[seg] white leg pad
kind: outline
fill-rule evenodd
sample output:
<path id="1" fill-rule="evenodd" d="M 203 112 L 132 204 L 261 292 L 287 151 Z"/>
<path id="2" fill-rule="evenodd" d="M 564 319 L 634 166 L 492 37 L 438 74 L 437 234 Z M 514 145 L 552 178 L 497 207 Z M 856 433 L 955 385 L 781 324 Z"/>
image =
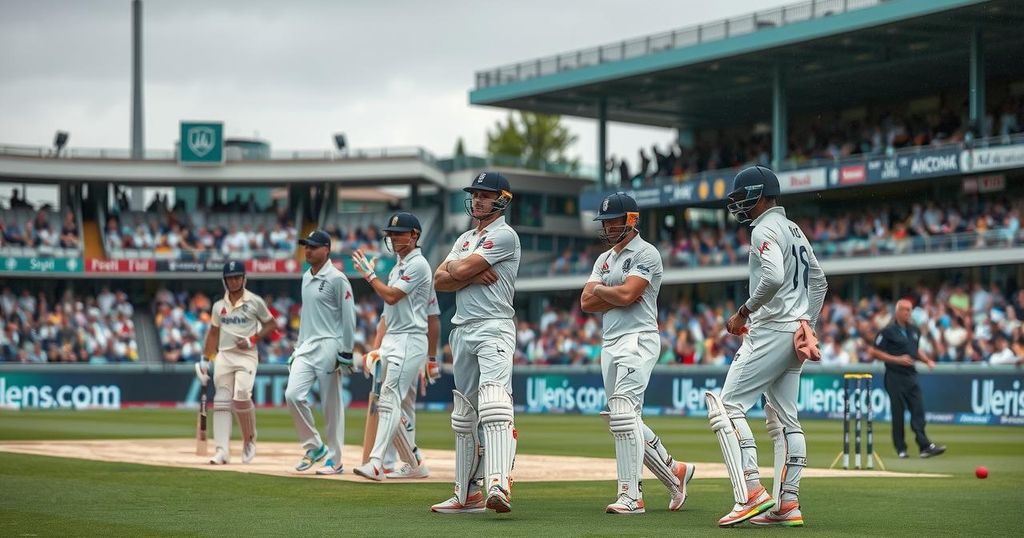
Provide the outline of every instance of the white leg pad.
<path id="1" fill-rule="evenodd" d="M 475 478 L 480 455 L 477 431 L 478 419 L 477 414 L 470 400 L 457 390 L 453 390 L 454 402 L 451 418 L 452 427 L 456 437 L 455 478 L 455 494 L 461 504 L 465 504 L 470 484 Z"/>
<path id="2" fill-rule="evenodd" d="M 213 435 L 216 447 L 225 451 L 225 453 L 229 453 L 229 445 L 232 433 L 233 421 L 233 408 L 230 400 L 222 401 L 215 400 L 213 404 Z"/>
<path id="3" fill-rule="evenodd" d="M 672 471 L 675 461 L 667 451 L 660 439 L 647 425 L 641 422 L 643 436 L 645 441 L 644 452 L 644 464 L 665 486 L 672 493 L 680 486 L 679 479 Z"/>
<path id="4" fill-rule="evenodd" d="M 782 474 L 780 499 L 790 500 L 790 495 L 794 500 L 799 494 L 799 486 L 803 469 L 806 465 L 806 442 L 804 434 L 800 429 L 784 428 L 786 451 L 785 463 Z"/>
<path id="5" fill-rule="evenodd" d="M 383 386 L 378 401 L 378 427 L 370 455 L 370 459 L 382 464 L 388 448 L 398 429 L 401 418 L 401 399 L 393 387 Z"/>
<path id="6" fill-rule="evenodd" d="M 510 488 L 510 478 L 512 465 L 514 460 L 515 442 L 513 438 L 513 426 L 514 414 L 512 397 L 502 385 L 495 383 L 483 383 L 479 389 L 479 418 L 482 426 L 487 455 L 484 460 L 486 476 L 486 490 L 496 485 L 508 492 Z"/>
<path id="7" fill-rule="evenodd" d="M 612 395 L 608 400 L 609 411 L 606 417 L 615 442 L 618 482 L 618 493 L 627 495 L 634 500 L 642 498 L 640 481 L 644 457 L 644 451 L 641 447 L 641 440 L 643 436 L 640 419 L 637 409 L 637 405 L 631 398 L 620 395 Z"/>
<path id="8" fill-rule="evenodd" d="M 765 406 L 766 424 L 767 430 L 773 441 L 774 449 L 774 474 L 772 492 L 772 496 L 778 503 L 781 490 L 782 476 L 786 454 L 786 447 L 785 436 L 783 432 L 783 427 L 777 412 L 768 402 Z"/>
<path id="9" fill-rule="evenodd" d="M 393 441 L 395 447 L 400 458 L 414 468 L 419 466 L 422 462 L 422 456 L 419 451 L 414 442 L 414 425 L 403 415 L 399 426 L 394 436 Z"/>
<path id="10" fill-rule="evenodd" d="M 723 403 L 719 396 L 707 390 L 705 396 L 709 420 L 712 430 L 716 433 L 722 452 L 727 471 L 732 485 L 735 503 L 742 504 L 748 502 L 748 493 L 741 458 L 742 457 L 738 435 L 731 419 L 726 415 Z"/>

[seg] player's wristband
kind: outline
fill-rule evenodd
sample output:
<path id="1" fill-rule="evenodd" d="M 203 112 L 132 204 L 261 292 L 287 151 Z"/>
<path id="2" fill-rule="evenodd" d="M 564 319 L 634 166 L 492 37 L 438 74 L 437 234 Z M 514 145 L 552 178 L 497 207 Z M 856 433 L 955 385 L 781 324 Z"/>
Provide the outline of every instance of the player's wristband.
<path id="1" fill-rule="evenodd" d="M 369 284 L 371 282 L 378 277 L 377 276 L 375 273 L 370 273 L 370 275 L 366 276 L 365 279 Z"/>
<path id="2" fill-rule="evenodd" d="M 429 362 L 436 362 L 436 356 L 429 356 L 428 359 Z"/>
<path id="3" fill-rule="evenodd" d="M 748 318 L 752 312 L 751 311 L 746 305 L 747 304 L 744 304 L 739 307 L 738 313 L 741 317 Z"/>

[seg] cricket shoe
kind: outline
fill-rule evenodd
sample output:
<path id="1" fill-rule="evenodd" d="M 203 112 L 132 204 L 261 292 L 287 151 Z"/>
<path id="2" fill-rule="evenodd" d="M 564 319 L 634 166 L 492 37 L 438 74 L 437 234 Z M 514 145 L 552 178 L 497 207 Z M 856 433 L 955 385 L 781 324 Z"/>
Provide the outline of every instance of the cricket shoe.
<path id="1" fill-rule="evenodd" d="M 209 461 L 210 465 L 221 465 L 228 464 L 230 460 L 229 454 L 219 447 Z"/>
<path id="2" fill-rule="evenodd" d="M 673 470 L 673 474 L 675 474 L 680 484 L 677 488 L 673 488 L 672 495 L 669 505 L 669 511 L 678 511 L 683 505 L 687 497 L 687 484 L 693 477 L 695 470 L 694 465 L 681 462 L 677 462 Z"/>
<path id="3" fill-rule="evenodd" d="M 322 476 L 327 475 L 343 474 L 343 465 L 340 463 L 335 465 L 332 459 L 327 459 L 322 467 L 314 473 Z"/>
<path id="4" fill-rule="evenodd" d="M 242 462 L 247 464 L 252 462 L 256 455 L 256 438 L 255 433 L 252 438 L 248 441 L 244 443 L 242 455 Z"/>
<path id="5" fill-rule="evenodd" d="M 731 527 L 748 520 L 766 511 L 774 506 L 775 502 L 764 487 L 759 485 L 757 489 L 749 493 L 747 502 L 743 504 L 737 503 L 731 512 L 719 520 L 719 527 Z"/>
<path id="6" fill-rule="evenodd" d="M 643 499 L 633 499 L 625 493 L 621 493 L 616 501 L 610 504 L 606 508 L 606 513 L 627 515 L 632 514 L 641 514 L 645 513 L 645 507 Z"/>
<path id="7" fill-rule="evenodd" d="M 761 526 L 786 526 L 790 527 L 803 526 L 804 524 L 798 501 L 788 501 L 781 503 L 778 511 L 774 510 L 770 510 L 749 520 L 751 524 Z"/>
<path id="8" fill-rule="evenodd" d="M 401 468 L 391 471 L 385 470 L 385 474 L 388 479 L 417 479 L 429 477 L 430 473 L 429 468 L 424 464 L 414 467 L 409 464 L 404 464 Z"/>
<path id="9" fill-rule="evenodd" d="M 300 472 L 305 471 L 312 467 L 316 463 L 322 460 L 326 457 L 328 450 L 326 445 L 321 445 L 316 449 L 311 449 L 307 450 L 301 461 L 296 465 L 295 469 Z"/>
<path id="10" fill-rule="evenodd" d="M 387 478 L 382 468 L 377 466 L 371 461 L 353 469 L 353 471 L 356 475 L 375 481 L 383 481 Z"/>
<path id="11" fill-rule="evenodd" d="M 482 491 L 478 490 L 469 494 L 466 500 L 465 504 L 459 502 L 458 497 L 453 495 L 450 499 L 433 505 L 431 511 L 437 513 L 449 514 L 464 513 L 478 513 L 486 511 Z"/>
<path id="12" fill-rule="evenodd" d="M 497 485 L 494 485 L 489 488 L 486 503 L 486 508 L 493 510 L 498 513 L 506 513 L 511 512 L 511 502 L 509 492 Z"/>
<path id="13" fill-rule="evenodd" d="M 936 445 L 935 443 L 931 443 L 931 444 L 920 451 L 920 458 L 927 458 L 940 455 L 946 451 L 946 447 L 943 445 Z"/>

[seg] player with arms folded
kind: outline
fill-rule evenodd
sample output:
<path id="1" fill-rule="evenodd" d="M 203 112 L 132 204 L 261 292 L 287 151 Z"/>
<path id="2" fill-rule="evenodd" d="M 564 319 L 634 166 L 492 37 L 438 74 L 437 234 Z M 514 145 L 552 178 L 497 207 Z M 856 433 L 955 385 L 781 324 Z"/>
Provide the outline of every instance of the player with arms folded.
<path id="1" fill-rule="evenodd" d="M 608 395 L 607 410 L 602 413 L 614 438 L 618 480 L 618 498 L 605 509 L 608 514 L 640 514 L 646 512 L 641 487 L 642 468 L 645 464 L 669 490 L 669 511 L 681 509 L 687 495 L 687 485 L 694 473 L 694 465 L 677 461 L 670 456 L 658 436 L 643 422 L 641 414 L 645 392 L 660 352 L 660 340 L 657 319 L 657 299 L 662 279 L 663 267 L 660 252 L 638 235 L 639 211 L 637 202 L 625 193 L 619 192 L 605 197 L 595 220 L 602 224 L 602 237 L 612 248 L 599 256 L 581 295 L 581 306 L 584 311 L 595 313 L 603 312 L 601 366 L 605 390 Z"/>

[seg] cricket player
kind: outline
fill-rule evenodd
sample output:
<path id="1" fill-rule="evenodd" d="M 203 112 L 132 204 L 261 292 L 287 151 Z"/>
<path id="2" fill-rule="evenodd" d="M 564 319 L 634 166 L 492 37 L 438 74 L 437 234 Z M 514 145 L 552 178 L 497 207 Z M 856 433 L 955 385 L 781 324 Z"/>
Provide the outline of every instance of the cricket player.
<path id="1" fill-rule="evenodd" d="M 581 294 L 582 310 L 593 313 L 604 313 L 602 322 L 603 336 L 601 366 L 608 403 L 607 410 L 602 413 L 614 438 L 618 480 L 618 498 L 605 509 L 608 514 L 642 514 L 646 510 L 640 485 L 644 463 L 668 489 L 670 496 L 669 511 L 678 511 L 687 498 L 687 484 L 693 477 L 695 466 L 674 460 L 655 433 L 643 422 L 641 414 L 645 391 L 660 353 L 661 344 L 657 320 L 657 299 L 664 271 L 659 250 L 639 236 L 639 208 L 637 202 L 627 194 L 618 191 L 603 200 L 596 218 L 602 225 L 602 238 L 612 247 L 597 258 L 593 271 Z"/>
<path id="2" fill-rule="evenodd" d="M 393 215 L 384 229 L 386 243 L 399 257 L 385 284 L 375 273 L 376 259 L 368 259 L 360 249 L 353 254 L 354 265 L 385 303 L 382 319 L 385 329 L 378 355 L 385 365 L 378 403 L 378 426 L 369 461 L 353 470 L 357 475 L 380 482 L 386 478 L 384 462 L 387 451 L 393 443 L 403 459 L 412 466 L 412 475 L 429 474 L 409 431 L 402 427 L 402 402 L 409 391 L 415 391 L 428 358 L 427 319 L 427 307 L 432 295 L 432 272 L 418 245 L 422 230 L 419 220 L 412 213 L 402 212 Z"/>
<path id="3" fill-rule="evenodd" d="M 256 343 L 276 330 L 276 323 L 264 300 L 246 289 L 246 276 L 244 264 L 237 261 L 229 261 L 223 265 L 222 281 L 226 295 L 213 304 L 211 322 L 204 345 L 204 355 L 217 362 L 213 377 L 215 390 L 213 405 L 213 434 L 217 449 L 210 460 L 210 464 L 228 464 L 230 459 L 229 445 L 231 436 L 233 410 L 242 431 L 243 446 L 242 463 L 250 463 L 256 455 L 256 438 L 255 409 L 252 400 L 252 393 L 258 361 Z M 201 360 L 196 366 L 196 373 L 204 387 L 209 378 L 209 361 Z"/>
<path id="4" fill-rule="evenodd" d="M 416 406 L 417 392 L 415 385 L 405 394 L 402 403 L 402 418 L 400 428 L 404 428 L 406 436 L 413 447 L 414 455 L 419 458 L 419 464 L 415 466 L 409 461 L 398 467 L 399 459 L 396 443 L 392 442 L 386 453 L 383 462 L 385 475 L 390 479 L 416 479 L 429 477 L 429 469 L 422 461 L 422 455 L 415 444 L 416 432 Z M 440 334 L 440 311 L 436 292 L 432 287 L 430 300 L 427 306 L 427 340 L 428 358 L 424 370 L 420 372 L 419 388 L 425 392 L 426 384 L 434 385 L 441 375 L 440 368 L 435 355 Z M 364 373 L 374 371 L 374 363 L 380 358 L 379 351 L 386 329 L 383 316 L 379 322 L 374 342 L 374 349 L 365 355 Z"/>
<path id="5" fill-rule="evenodd" d="M 302 301 L 298 341 L 289 362 L 289 376 L 285 397 L 301 442 L 306 451 L 296 470 L 305 471 L 326 457 L 325 465 L 315 473 L 322 475 L 338 474 L 342 472 L 342 452 L 344 436 L 344 413 L 341 389 L 342 370 L 351 371 L 353 360 L 352 354 L 356 312 L 351 285 L 344 273 L 329 261 L 331 237 L 323 230 L 316 230 L 298 242 L 304 246 L 305 257 L 311 268 L 303 275 L 301 290 Z M 307 399 L 314 382 L 318 382 L 322 408 L 326 425 L 326 444 L 322 441 Z"/>
<path id="6" fill-rule="evenodd" d="M 516 448 L 511 378 L 515 336 L 513 294 L 521 256 L 519 236 L 505 221 L 504 215 L 513 197 L 508 180 L 496 172 L 484 172 L 475 177 L 470 186 L 463 189 L 470 194 L 465 201 L 466 212 L 475 220 L 475 227 L 461 235 L 434 274 L 435 289 L 442 292 L 455 292 L 456 312 L 452 320 L 455 327 L 450 336 L 455 386 L 452 425 L 456 435 L 455 489 L 452 498 L 432 506 L 432 511 L 442 513 L 480 512 L 488 508 L 502 513 L 511 511 L 511 474 Z"/>
<path id="7" fill-rule="evenodd" d="M 778 205 L 780 186 L 776 175 L 768 168 L 756 166 L 742 170 L 735 178 L 732 192 L 728 196 L 728 210 L 741 223 L 753 226 L 749 259 L 749 298 L 727 322 L 727 331 L 744 338 L 729 370 L 720 396 L 706 392 L 710 424 L 718 438 L 733 487 L 735 507 L 718 521 L 721 527 L 730 527 L 748 520 L 757 525 L 802 526 L 803 522 L 798 499 L 801 474 L 806 464 L 806 440 L 797 415 L 797 398 L 800 373 L 804 359 L 821 359 L 813 329 L 817 322 L 827 289 L 826 279 L 807 239 L 798 226 L 787 218 L 784 208 Z M 760 483 L 755 441 L 744 415 L 764 394 L 768 400 L 765 409 L 767 428 L 773 440 L 775 453 L 773 491 L 770 495 Z"/>

